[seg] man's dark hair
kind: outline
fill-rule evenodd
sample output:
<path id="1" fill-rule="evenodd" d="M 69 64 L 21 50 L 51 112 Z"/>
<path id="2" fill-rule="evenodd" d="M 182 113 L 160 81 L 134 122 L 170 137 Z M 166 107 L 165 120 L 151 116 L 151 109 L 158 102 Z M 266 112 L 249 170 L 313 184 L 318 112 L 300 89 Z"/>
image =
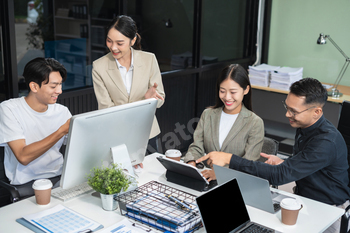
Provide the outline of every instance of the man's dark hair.
<path id="1" fill-rule="evenodd" d="M 317 103 L 321 105 L 322 107 L 326 102 L 328 97 L 327 92 L 323 85 L 317 79 L 311 78 L 304 78 L 292 84 L 290 88 L 290 93 L 291 93 L 297 96 L 305 96 L 305 104 L 312 104 Z"/>
<path id="2" fill-rule="evenodd" d="M 59 63 L 59 62 L 52 58 L 45 58 L 39 57 L 34 59 L 27 63 L 24 69 L 23 75 L 25 79 L 26 85 L 29 92 L 31 91 L 29 85 L 30 82 L 34 82 L 38 84 L 41 88 L 41 84 L 46 81 L 46 85 L 49 81 L 49 76 L 51 72 L 59 72 L 62 78 L 62 82 L 66 81 L 67 76 L 67 72 L 63 65 Z"/>

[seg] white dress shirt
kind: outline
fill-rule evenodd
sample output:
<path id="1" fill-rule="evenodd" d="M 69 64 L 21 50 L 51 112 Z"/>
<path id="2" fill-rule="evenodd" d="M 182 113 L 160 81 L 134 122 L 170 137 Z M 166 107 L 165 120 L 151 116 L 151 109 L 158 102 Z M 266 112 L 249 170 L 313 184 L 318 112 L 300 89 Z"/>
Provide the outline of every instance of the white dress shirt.
<path id="1" fill-rule="evenodd" d="M 131 64 L 128 71 L 126 68 L 127 67 L 122 66 L 118 61 L 116 58 L 116 60 L 120 73 L 126 88 L 128 94 L 130 95 L 131 87 L 132 83 L 133 71 L 134 66 L 133 65 L 133 56 L 131 51 Z"/>

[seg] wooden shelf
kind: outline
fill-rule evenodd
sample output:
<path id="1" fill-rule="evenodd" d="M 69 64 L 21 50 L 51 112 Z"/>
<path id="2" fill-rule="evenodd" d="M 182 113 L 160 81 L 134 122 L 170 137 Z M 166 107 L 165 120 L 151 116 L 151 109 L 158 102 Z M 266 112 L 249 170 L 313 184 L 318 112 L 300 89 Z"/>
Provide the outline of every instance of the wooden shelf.
<path id="1" fill-rule="evenodd" d="M 112 19 L 99 18 L 93 17 L 92 16 L 91 20 L 100 21 L 109 22 L 107 23 L 111 22 Z"/>
<path id="2" fill-rule="evenodd" d="M 328 101 L 331 102 L 337 103 L 341 103 L 345 100 L 350 101 L 350 88 L 349 86 L 345 86 L 339 85 L 338 88 L 343 95 L 344 96 L 335 99 L 330 96 L 328 97 Z M 288 94 L 289 92 L 289 91 L 277 89 L 272 88 L 268 87 L 259 86 L 255 85 L 252 85 L 252 88 L 262 90 L 278 93 L 284 94 Z M 329 86 L 329 83 L 325 83 L 323 84 L 328 84 Z"/>
<path id="3" fill-rule="evenodd" d="M 76 39 L 77 38 L 81 38 L 80 35 L 65 34 L 61 33 L 56 33 L 56 37 L 62 37 Z"/>
<path id="4" fill-rule="evenodd" d="M 77 18 L 72 17 L 58 16 L 56 14 L 55 19 L 70 20 L 74 21 L 72 20 L 76 21 L 79 20 L 77 21 L 87 22 L 88 20 L 89 19 Z"/>

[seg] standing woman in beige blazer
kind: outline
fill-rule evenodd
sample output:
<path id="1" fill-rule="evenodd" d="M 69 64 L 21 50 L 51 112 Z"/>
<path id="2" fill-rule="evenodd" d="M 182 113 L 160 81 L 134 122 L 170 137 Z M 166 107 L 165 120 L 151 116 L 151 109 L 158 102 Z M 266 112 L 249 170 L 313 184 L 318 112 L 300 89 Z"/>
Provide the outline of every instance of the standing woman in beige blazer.
<path id="1" fill-rule="evenodd" d="M 137 28 L 133 19 L 129 16 L 121 15 L 112 20 L 107 30 L 106 44 L 110 52 L 106 55 L 94 61 L 92 73 L 94 90 L 98 103 L 98 108 L 101 109 L 133 102 L 145 99 L 154 98 L 158 99 L 157 109 L 164 104 L 165 95 L 160 70 L 155 55 L 151 53 L 141 51 L 141 37 L 137 32 Z M 151 130 L 148 151 L 153 152 L 157 151 L 156 136 L 161 132 L 155 116 Z"/>
<path id="2" fill-rule="evenodd" d="M 195 161 L 207 153 L 214 151 L 220 151 L 234 154 L 250 160 L 256 160 L 260 158 L 260 153 L 262 148 L 264 136 L 264 129 L 263 120 L 252 111 L 251 94 L 251 87 L 248 75 L 245 69 L 241 66 L 237 64 L 232 64 L 224 68 L 218 79 L 216 87 L 217 92 L 215 105 L 203 111 L 200 120 L 194 133 L 194 141 L 189 147 L 184 160 L 190 164 L 196 166 Z M 205 170 L 201 173 L 210 181 L 216 179 L 215 174 L 213 170 Z"/>

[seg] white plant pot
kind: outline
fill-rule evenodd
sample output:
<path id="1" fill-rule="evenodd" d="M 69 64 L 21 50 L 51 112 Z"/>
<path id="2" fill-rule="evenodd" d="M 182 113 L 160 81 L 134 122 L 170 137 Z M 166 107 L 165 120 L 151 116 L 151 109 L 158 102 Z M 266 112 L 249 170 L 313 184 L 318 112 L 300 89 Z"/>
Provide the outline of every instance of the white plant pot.
<path id="1" fill-rule="evenodd" d="M 111 211 L 116 210 L 118 207 L 118 203 L 116 199 L 115 201 L 115 197 L 119 194 L 113 194 L 107 195 L 109 194 L 104 194 L 100 193 L 100 195 L 102 203 L 102 207 L 104 210 Z"/>

